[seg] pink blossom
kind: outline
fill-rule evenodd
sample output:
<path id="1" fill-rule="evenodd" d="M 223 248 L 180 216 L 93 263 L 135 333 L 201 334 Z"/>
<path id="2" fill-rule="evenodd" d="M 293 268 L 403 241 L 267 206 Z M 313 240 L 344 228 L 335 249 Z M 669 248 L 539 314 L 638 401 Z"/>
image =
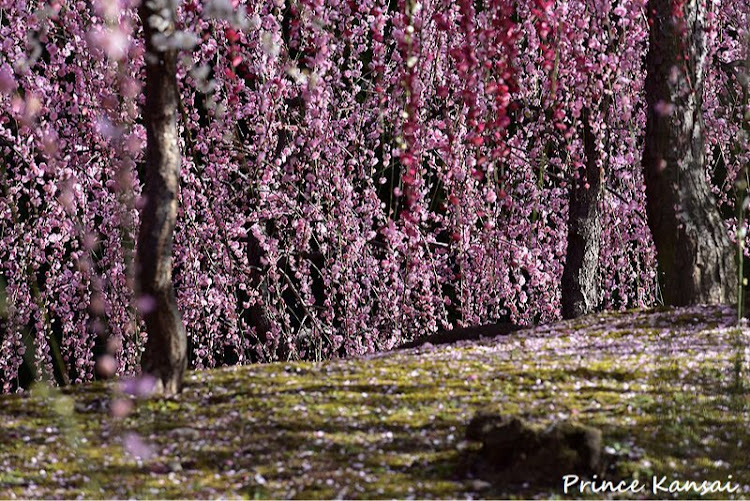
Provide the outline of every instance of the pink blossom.
<path id="1" fill-rule="evenodd" d="M 123 445 L 126 452 L 135 457 L 144 461 L 149 461 L 156 455 L 152 447 L 144 441 L 142 437 L 136 433 L 132 432 L 127 432 L 123 438 Z"/>
<path id="2" fill-rule="evenodd" d="M 663 116 L 668 116 L 672 114 L 674 110 L 674 104 L 663 101 L 659 101 L 654 105 L 654 109 L 658 115 Z"/>

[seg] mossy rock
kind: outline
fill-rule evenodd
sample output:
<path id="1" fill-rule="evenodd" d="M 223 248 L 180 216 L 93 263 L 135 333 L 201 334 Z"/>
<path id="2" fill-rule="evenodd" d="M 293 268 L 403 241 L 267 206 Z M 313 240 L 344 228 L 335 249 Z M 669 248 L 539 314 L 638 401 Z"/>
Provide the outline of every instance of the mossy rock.
<path id="1" fill-rule="evenodd" d="M 588 476 L 601 473 L 602 467 L 602 434 L 600 430 L 574 422 L 566 421 L 557 422 L 545 428 L 530 425 L 518 417 L 493 414 L 481 413 L 473 418 L 467 427 L 466 436 L 467 440 L 481 442 L 482 446 L 474 463 L 472 469 L 475 474 L 499 484 L 518 484 L 529 483 L 550 485 L 557 484 L 564 475 L 573 474 Z"/>

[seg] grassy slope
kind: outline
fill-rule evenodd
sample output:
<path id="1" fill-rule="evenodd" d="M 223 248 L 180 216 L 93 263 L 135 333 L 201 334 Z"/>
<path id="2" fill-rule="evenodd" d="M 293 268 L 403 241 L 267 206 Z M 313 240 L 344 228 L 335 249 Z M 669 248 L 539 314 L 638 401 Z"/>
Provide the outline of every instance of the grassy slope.
<path id="1" fill-rule="evenodd" d="M 38 389 L 31 397 L 12 396 L 0 398 L 0 497 L 320 497 L 375 498 L 379 497 L 560 496 L 560 488 L 509 487 L 496 491 L 456 474 L 474 445 L 462 442 L 465 425 L 478 409 L 494 408 L 540 422 L 569 417 L 603 428 L 606 443 L 621 456 L 621 473 L 650 479 L 652 472 L 672 478 L 734 480 L 750 486 L 749 395 L 738 374 L 748 369 L 748 333 L 729 328 L 734 314 L 728 309 L 694 308 L 672 311 L 613 313 L 541 327 L 490 340 L 382 354 L 367 358 L 319 363 L 283 363 L 189 373 L 186 391 L 174 401 L 140 400 L 126 419 L 114 419 L 107 410 L 118 384 L 81 386 L 61 393 Z M 143 461 L 124 450 L 123 442 L 131 443 L 131 451 L 140 452 L 136 436 L 156 455 Z"/>

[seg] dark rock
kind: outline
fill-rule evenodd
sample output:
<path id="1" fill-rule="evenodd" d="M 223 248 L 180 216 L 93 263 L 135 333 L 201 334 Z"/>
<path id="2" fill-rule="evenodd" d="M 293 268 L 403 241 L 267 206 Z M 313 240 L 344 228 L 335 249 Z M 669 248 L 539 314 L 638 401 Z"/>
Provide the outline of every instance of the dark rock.
<path id="1" fill-rule="evenodd" d="M 200 439 L 202 435 L 200 430 L 194 428 L 188 427 L 179 427 L 169 431 L 169 435 L 174 438 L 190 441 L 195 441 Z"/>
<path id="2" fill-rule="evenodd" d="M 469 423 L 466 433 L 467 440 L 481 442 L 482 447 L 471 469 L 473 473 L 496 483 L 511 484 L 529 483 L 551 485 L 559 483 L 565 474 L 576 474 L 583 477 L 601 473 L 602 435 L 599 430 L 576 423 L 565 421 L 556 423 L 545 429 L 533 426 L 514 416 L 505 416 L 493 414 L 479 414 Z"/>
<path id="3" fill-rule="evenodd" d="M 524 328 L 511 323 L 498 323 L 453 329 L 448 331 L 440 331 L 434 334 L 403 344 L 396 348 L 399 350 L 420 347 L 426 344 L 435 345 L 449 344 L 464 341 L 472 341 L 490 337 L 505 336 Z"/>
<path id="4" fill-rule="evenodd" d="M 74 403 L 74 411 L 78 413 L 100 413 L 109 411 L 109 403 L 108 399 L 102 398 L 95 398 L 88 401 L 78 401 Z"/>

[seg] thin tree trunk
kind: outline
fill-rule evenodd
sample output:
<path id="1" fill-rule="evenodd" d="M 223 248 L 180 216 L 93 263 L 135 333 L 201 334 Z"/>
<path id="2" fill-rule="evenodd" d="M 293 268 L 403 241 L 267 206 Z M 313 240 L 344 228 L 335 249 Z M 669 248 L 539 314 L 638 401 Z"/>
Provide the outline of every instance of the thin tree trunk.
<path id="1" fill-rule="evenodd" d="M 262 260 L 264 253 L 258 240 L 252 232 L 248 231 L 247 257 L 251 269 L 249 277 L 249 286 L 260 294 L 261 301 L 253 304 L 248 310 L 248 319 L 250 326 L 254 328 L 257 337 L 264 347 L 271 348 L 270 355 L 280 360 L 287 359 L 290 351 L 284 336 L 275 342 L 275 346 L 269 346 L 272 340 L 269 335 L 274 327 L 273 319 L 265 302 L 269 297 L 268 283 L 266 277 L 268 271 L 267 266 L 263 265 Z M 279 136 L 275 151 L 275 158 L 281 158 L 284 150 L 294 138 L 288 129 L 283 129 L 279 132 Z M 286 100 L 286 105 L 290 111 L 295 110 L 299 113 L 300 121 L 304 111 L 304 101 L 300 95 Z M 265 225 L 265 233 L 270 236 L 274 234 L 274 225 L 268 220 Z M 251 199 L 255 195 L 251 193 Z"/>
<path id="2" fill-rule="evenodd" d="M 562 277 L 562 314 L 564 319 L 575 318 L 593 312 L 600 302 L 598 283 L 599 258 L 602 227 L 599 207 L 603 192 L 603 172 L 599 164 L 600 157 L 595 135 L 592 130 L 588 110 L 583 115 L 583 133 L 585 160 L 585 165 L 578 179 L 572 179 L 570 190 L 567 247 L 566 259 Z"/>
<path id="3" fill-rule="evenodd" d="M 673 0 L 650 0 L 649 8 L 651 26 L 645 89 L 648 108 L 643 164 L 646 189 L 648 221 L 656 247 L 662 293 L 665 303 L 671 305 L 682 305 L 702 303 L 729 303 L 736 301 L 735 266 L 732 248 L 706 178 L 702 107 L 702 99 L 706 53 L 705 38 L 705 4 L 700 0 L 685 0 L 682 12 L 673 12 Z"/>
<path id="4" fill-rule="evenodd" d="M 177 213 L 181 157 L 179 147 L 177 125 L 179 102 L 176 74 L 177 49 L 166 47 L 166 39 L 174 30 L 175 5 L 171 0 L 152 0 L 142 2 L 139 12 L 144 30 L 146 53 L 146 77 L 144 118 L 147 136 L 144 192 L 146 202 L 141 214 L 141 225 L 138 238 L 137 261 L 138 285 L 148 337 L 142 360 L 143 372 L 156 377 L 156 392 L 170 395 L 180 392 L 187 363 L 187 346 L 185 330 L 177 306 L 172 278 L 172 245 Z"/>
<path id="5" fill-rule="evenodd" d="M 261 343 L 265 346 L 270 341 L 268 335 L 272 328 L 272 320 L 270 314 L 264 301 L 269 297 L 267 283 L 265 279 L 266 268 L 262 263 L 263 251 L 257 238 L 249 230 L 247 253 L 248 259 L 251 269 L 249 279 L 249 284 L 252 290 L 258 291 L 260 298 L 260 302 L 256 302 L 248 310 L 250 327 L 254 327 L 256 335 Z"/>

